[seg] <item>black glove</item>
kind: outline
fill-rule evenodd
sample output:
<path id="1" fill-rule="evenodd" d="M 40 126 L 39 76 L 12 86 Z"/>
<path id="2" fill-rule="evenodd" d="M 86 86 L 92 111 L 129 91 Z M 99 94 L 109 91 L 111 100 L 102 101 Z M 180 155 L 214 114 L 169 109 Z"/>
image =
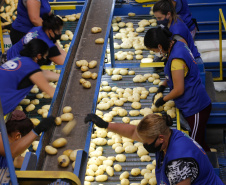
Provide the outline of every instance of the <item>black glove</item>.
<path id="1" fill-rule="evenodd" d="M 157 108 L 165 104 L 167 102 L 163 100 L 163 97 L 162 97 L 160 98 L 157 100 L 156 99 L 155 105 Z"/>
<path id="2" fill-rule="evenodd" d="M 38 135 L 42 132 L 44 132 L 51 128 L 55 123 L 55 117 L 51 116 L 47 117 L 49 118 L 45 118 L 33 129 L 33 133 L 34 132 Z"/>
<path id="3" fill-rule="evenodd" d="M 159 92 L 163 93 L 166 87 L 167 86 L 161 85 L 160 85 L 157 91 L 153 96 L 152 98 L 152 102 L 154 102 L 154 97 L 155 99 L 156 94 L 161 93 Z"/>
<path id="4" fill-rule="evenodd" d="M 105 121 L 101 118 L 95 114 L 91 113 L 92 114 L 87 114 L 87 116 L 86 116 L 84 121 L 86 122 L 84 123 L 87 123 L 91 121 L 97 125 L 98 127 L 103 128 L 107 128 L 109 124 L 109 123 Z"/>

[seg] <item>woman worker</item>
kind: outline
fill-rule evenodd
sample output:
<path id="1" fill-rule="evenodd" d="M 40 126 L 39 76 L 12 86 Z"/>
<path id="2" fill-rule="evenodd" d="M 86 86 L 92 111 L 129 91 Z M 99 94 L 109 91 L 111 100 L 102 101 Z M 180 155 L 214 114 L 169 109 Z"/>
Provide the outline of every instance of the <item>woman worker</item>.
<path id="1" fill-rule="evenodd" d="M 176 12 L 187 26 L 192 36 L 193 39 L 193 41 L 196 33 L 197 28 L 196 25 L 197 24 L 195 19 L 193 19 L 190 11 L 188 5 L 187 0 L 172 0 L 172 2 L 175 8 Z"/>
<path id="2" fill-rule="evenodd" d="M 166 113 L 163 117 L 155 114 L 150 114 L 143 118 L 137 126 L 128 124 L 120 123 L 110 123 L 106 122 L 96 115 L 94 114 L 88 114 L 85 119 L 85 123 L 91 121 L 101 128 L 106 128 L 110 131 L 114 132 L 122 136 L 130 138 L 134 140 L 139 141 L 144 143 L 143 145 L 146 150 L 151 153 L 156 152 L 156 167 L 155 172 L 158 185 L 162 184 L 167 185 L 223 185 L 223 183 L 220 179 L 214 172 L 214 170 L 205 152 L 200 145 L 191 138 L 185 134 L 178 130 L 169 128 L 172 124 L 172 120 Z"/>
<path id="3" fill-rule="evenodd" d="M 156 2 L 153 8 L 153 13 L 157 20 L 157 24 L 159 25 L 163 24 L 162 25 L 169 28 L 170 32 L 172 32 L 172 38 L 183 42 L 187 44 L 193 55 L 197 64 L 203 64 L 203 62 L 197 49 L 195 45 L 191 34 L 189 30 L 185 24 L 176 14 L 176 12 L 171 0 L 161 0 L 157 2 Z"/>
<path id="4" fill-rule="evenodd" d="M 172 34 L 165 28 L 159 27 L 157 28 L 149 29 L 146 34 L 144 38 L 144 44 L 148 49 L 160 54 L 160 55 L 165 56 L 167 55 L 167 61 L 164 68 L 166 79 L 160 87 L 159 86 L 158 92 L 163 92 L 166 86 L 168 85 L 170 89 L 170 93 L 163 97 L 159 99 L 155 102 L 156 107 L 162 106 L 166 102 L 173 99 L 175 102 L 176 106 L 182 113 L 186 120 L 187 120 L 192 131 L 189 135 L 202 146 L 206 151 L 211 151 L 205 141 L 205 130 L 206 126 L 211 110 L 211 101 L 201 81 L 199 71 L 191 52 L 185 43 L 178 41 L 170 39 Z"/>
<path id="5" fill-rule="evenodd" d="M 20 167 L 22 165 L 23 159 L 22 157 L 19 158 L 15 158 L 18 156 L 24 152 L 39 135 L 41 132 L 45 132 L 53 126 L 55 122 L 54 123 L 55 118 L 51 116 L 47 118 L 44 118 L 34 129 L 33 124 L 29 118 L 27 118 L 23 111 L 16 110 L 14 112 L 13 110 L 11 117 L 6 123 L 6 127 L 8 135 L 9 142 L 12 155 L 13 159 L 14 157 L 17 162 L 16 163 L 16 167 Z M 0 166 L 2 167 L 6 167 L 6 163 L 5 152 L 4 150 L 2 136 L 0 136 L 0 159 L 1 163 Z"/>
<path id="6" fill-rule="evenodd" d="M 48 54 L 48 45 L 43 41 L 39 39 L 32 39 L 28 44 L 24 45 L 24 49 L 20 51 L 21 57 L 16 57 L 8 61 L 1 66 L 0 67 L 0 79 L 2 79 L 0 82 L 0 98 L 2 102 L 3 111 L 4 115 L 10 112 L 12 112 L 22 99 L 29 93 L 35 83 L 42 91 L 47 93 L 51 97 L 53 97 L 55 89 L 51 86 L 49 84 L 47 80 L 44 76 L 42 70 L 41 72 L 40 66 L 46 64 L 46 58 Z"/>
<path id="7" fill-rule="evenodd" d="M 63 21 L 57 16 L 53 14 L 45 14 L 44 13 L 43 18 L 42 26 L 37 27 L 33 27 L 22 39 L 11 47 L 7 52 L 7 60 L 11 60 L 13 58 L 17 56 L 19 56 L 20 52 L 23 48 L 24 44 L 26 44 L 31 40 L 34 38 L 37 38 L 42 40 L 48 44 L 49 49 L 48 56 L 47 58 L 57 64 L 62 65 L 64 64 L 64 62 L 67 53 L 61 48 L 59 46 L 55 41 L 61 38 L 61 34 L 63 27 Z M 43 71 L 46 78 L 53 81 L 57 81 L 59 77 L 59 74 L 46 70 L 44 71 Z"/>
<path id="8" fill-rule="evenodd" d="M 13 45 L 19 41 L 32 27 L 42 26 L 42 21 L 43 23 L 42 16 L 46 13 L 51 14 L 51 8 L 48 0 L 19 0 L 17 8 L 17 17 L 15 21 L 13 22 L 12 27 L 10 33 L 10 38 L 12 42 Z"/>

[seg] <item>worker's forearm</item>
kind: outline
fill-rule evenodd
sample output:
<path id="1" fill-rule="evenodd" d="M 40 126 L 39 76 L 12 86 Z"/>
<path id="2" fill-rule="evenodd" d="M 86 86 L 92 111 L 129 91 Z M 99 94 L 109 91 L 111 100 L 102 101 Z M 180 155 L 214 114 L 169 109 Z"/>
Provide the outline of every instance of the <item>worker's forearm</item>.
<path id="1" fill-rule="evenodd" d="M 138 141 L 140 141 L 140 139 L 137 134 L 136 130 L 136 126 L 134 125 L 127 124 L 121 123 L 109 123 L 109 125 L 107 129 L 110 131 L 114 132 L 122 136 Z"/>
<path id="2" fill-rule="evenodd" d="M 26 150 L 36 138 L 38 136 L 32 131 L 29 132 L 29 133 L 20 139 L 19 139 L 16 141 L 10 144 L 10 146 L 13 159 L 14 158 L 18 156 Z"/>
<path id="3" fill-rule="evenodd" d="M 179 97 L 180 96 L 185 92 L 181 90 L 172 89 L 170 93 L 166 95 L 163 99 L 164 101 L 168 101 Z"/>
<path id="4" fill-rule="evenodd" d="M 42 26 L 42 22 L 43 22 L 42 18 L 38 17 L 39 18 L 33 18 L 31 21 L 32 23 L 35 27 Z"/>
<path id="5" fill-rule="evenodd" d="M 162 84 L 160 84 L 166 87 L 169 86 L 167 84 L 167 80 L 164 80 Z"/>
<path id="6" fill-rule="evenodd" d="M 47 70 L 43 70 L 43 73 L 45 77 L 47 80 L 48 81 L 58 81 L 59 79 L 60 74 Z"/>

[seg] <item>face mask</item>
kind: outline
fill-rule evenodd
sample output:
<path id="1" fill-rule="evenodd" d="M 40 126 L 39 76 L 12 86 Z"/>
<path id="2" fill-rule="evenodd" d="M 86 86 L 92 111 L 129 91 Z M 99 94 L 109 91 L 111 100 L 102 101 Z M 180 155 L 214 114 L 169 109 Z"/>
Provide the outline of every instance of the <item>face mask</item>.
<path id="1" fill-rule="evenodd" d="M 46 64 L 47 59 L 46 59 L 42 57 L 42 58 L 37 60 L 38 65 L 41 66 Z"/>
<path id="2" fill-rule="evenodd" d="M 159 146 L 155 147 L 156 140 L 157 142 L 158 136 L 153 143 L 149 144 L 143 144 L 144 148 L 150 153 L 155 153 L 159 151 L 160 151 L 160 150 L 162 146 L 162 142 Z"/>
<path id="3" fill-rule="evenodd" d="M 53 32 L 55 36 L 56 37 L 52 37 L 50 34 L 50 39 L 54 42 L 52 43 L 56 43 L 57 42 L 55 41 L 60 39 L 62 34 L 58 34 L 53 31 Z"/>
<path id="4" fill-rule="evenodd" d="M 166 18 L 163 20 L 157 21 L 157 24 L 160 25 L 164 25 L 166 28 L 168 25 L 169 21 L 170 20 Z"/>

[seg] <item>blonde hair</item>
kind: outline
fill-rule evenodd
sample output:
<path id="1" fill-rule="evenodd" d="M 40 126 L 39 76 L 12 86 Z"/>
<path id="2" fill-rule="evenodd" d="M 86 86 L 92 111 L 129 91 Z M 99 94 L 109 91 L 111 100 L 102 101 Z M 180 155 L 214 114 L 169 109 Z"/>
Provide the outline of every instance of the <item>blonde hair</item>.
<path id="1" fill-rule="evenodd" d="M 159 115 L 154 114 L 150 114 L 146 116 L 140 121 L 140 122 L 137 127 L 137 132 L 142 138 L 142 136 L 148 138 L 153 138 L 159 135 L 166 135 L 170 133 L 170 129 L 167 125 L 166 120 L 167 119 Z"/>

